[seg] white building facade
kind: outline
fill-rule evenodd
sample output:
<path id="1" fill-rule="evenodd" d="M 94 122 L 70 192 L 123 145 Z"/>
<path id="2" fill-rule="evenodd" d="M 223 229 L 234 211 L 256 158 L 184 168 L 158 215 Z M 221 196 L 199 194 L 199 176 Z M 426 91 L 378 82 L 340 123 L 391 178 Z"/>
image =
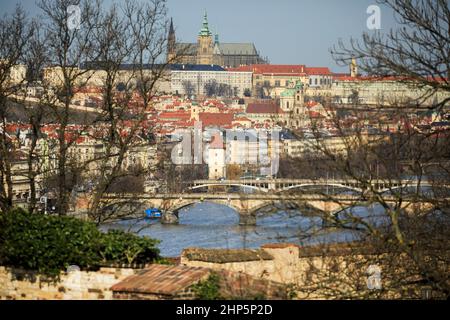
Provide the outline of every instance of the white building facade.
<path id="1" fill-rule="evenodd" d="M 193 94 L 198 95 L 205 95 L 205 84 L 215 80 L 219 84 L 225 84 L 230 86 L 235 96 L 239 97 L 243 97 L 246 90 L 252 91 L 252 72 L 221 71 L 174 70 L 171 70 L 171 90 L 173 94 L 186 94 L 185 89 L 185 82 L 189 82 L 193 89 Z"/>

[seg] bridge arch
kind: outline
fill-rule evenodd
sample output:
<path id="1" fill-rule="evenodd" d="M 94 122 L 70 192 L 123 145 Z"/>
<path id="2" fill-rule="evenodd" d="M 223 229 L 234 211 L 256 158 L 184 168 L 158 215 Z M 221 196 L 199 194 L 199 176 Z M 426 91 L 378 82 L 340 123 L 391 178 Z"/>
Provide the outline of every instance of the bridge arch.
<path id="1" fill-rule="evenodd" d="M 263 201 L 254 206 L 250 208 L 249 209 L 249 213 L 253 215 L 256 215 L 261 209 L 269 207 L 280 208 L 276 205 L 282 205 L 286 207 L 286 209 L 296 209 L 301 210 L 303 209 L 315 211 L 320 213 L 324 213 L 326 212 L 317 207 L 311 204 L 307 201 L 303 201 L 299 203 L 286 202 L 281 200 L 279 201 L 267 200 L 269 201 Z M 280 209 L 283 210 L 283 208 Z"/>
<path id="2" fill-rule="evenodd" d="M 199 203 L 211 203 L 226 206 L 232 209 L 238 214 L 240 214 L 241 210 L 241 209 L 230 202 L 226 200 L 206 199 L 208 200 L 192 199 L 187 199 L 175 204 L 169 208 L 168 209 L 167 211 L 170 211 L 174 213 L 178 216 L 178 212 L 182 209 Z"/>

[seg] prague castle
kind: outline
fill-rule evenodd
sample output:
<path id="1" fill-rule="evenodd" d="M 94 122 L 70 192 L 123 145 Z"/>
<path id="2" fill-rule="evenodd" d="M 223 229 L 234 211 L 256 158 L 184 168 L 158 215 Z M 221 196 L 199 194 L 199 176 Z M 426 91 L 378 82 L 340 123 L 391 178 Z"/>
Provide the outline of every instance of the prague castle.
<path id="1" fill-rule="evenodd" d="M 213 35 L 208 26 L 207 15 L 205 11 L 202 27 L 198 35 L 197 43 L 177 43 L 172 20 L 171 21 L 168 37 L 167 60 L 169 64 L 175 62 L 185 64 L 210 64 L 219 65 L 225 67 L 233 68 L 245 65 L 268 63 L 265 59 L 261 58 L 253 43 L 223 43 L 219 42 L 218 34 Z"/>

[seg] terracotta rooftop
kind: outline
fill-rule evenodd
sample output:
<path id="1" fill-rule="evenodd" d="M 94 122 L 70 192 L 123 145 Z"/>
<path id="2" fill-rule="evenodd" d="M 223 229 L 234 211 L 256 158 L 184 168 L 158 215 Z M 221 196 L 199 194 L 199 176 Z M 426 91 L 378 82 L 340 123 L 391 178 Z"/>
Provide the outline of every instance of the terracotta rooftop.
<path id="1" fill-rule="evenodd" d="M 269 260 L 273 260 L 273 257 L 267 252 L 263 250 L 237 249 L 212 249 L 192 248 L 184 249 L 182 255 L 188 259 L 191 260 L 215 263 L 243 262 L 250 261 Z"/>
<path id="2" fill-rule="evenodd" d="M 232 122 L 234 117 L 234 114 L 230 113 L 218 113 L 200 112 L 199 115 L 199 119 L 204 127 L 209 126 L 222 126 L 231 125 Z"/>
<path id="3" fill-rule="evenodd" d="M 196 283 L 209 275 L 210 271 L 205 268 L 196 267 L 160 265 L 155 264 L 137 274 L 133 275 L 114 285 L 111 289 L 112 291 L 121 292 L 129 292 L 166 295 L 173 295 L 182 290 Z"/>
<path id="4" fill-rule="evenodd" d="M 332 75 L 328 67 L 306 67 L 305 70 L 305 72 L 309 75 Z"/>
<path id="5" fill-rule="evenodd" d="M 257 113 L 274 114 L 283 113 L 283 112 L 279 106 L 275 104 L 269 103 L 249 103 L 246 110 L 247 113 Z"/>
<path id="6" fill-rule="evenodd" d="M 304 68 L 305 70 L 305 65 L 285 65 L 265 64 L 257 64 L 249 66 L 242 66 L 237 68 L 227 69 L 230 71 L 251 71 L 256 74 L 303 74 L 305 73 Z"/>
<path id="7" fill-rule="evenodd" d="M 223 140 L 220 132 L 216 132 L 212 137 L 212 140 L 209 146 L 210 149 L 223 149 Z"/>

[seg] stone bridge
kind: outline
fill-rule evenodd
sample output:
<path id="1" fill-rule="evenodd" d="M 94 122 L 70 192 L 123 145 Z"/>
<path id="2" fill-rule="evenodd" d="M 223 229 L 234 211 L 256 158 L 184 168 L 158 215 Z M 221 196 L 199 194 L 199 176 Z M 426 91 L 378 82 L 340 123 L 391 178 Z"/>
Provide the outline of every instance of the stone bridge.
<path id="1" fill-rule="evenodd" d="M 171 194 L 139 194 L 119 195 L 109 194 L 105 195 L 104 200 L 113 203 L 119 199 L 121 202 L 138 200 L 145 203 L 147 207 L 159 208 L 162 212 L 162 223 L 178 223 L 178 210 L 196 203 L 205 202 L 210 202 L 232 207 L 239 215 L 241 225 L 252 225 L 256 224 L 256 213 L 263 208 L 271 206 L 283 205 L 295 208 L 307 208 L 314 211 L 319 215 L 326 216 L 333 215 L 341 211 L 354 206 L 371 204 L 369 200 L 363 198 L 359 195 L 344 195 L 332 196 L 313 194 L 272 194 L 268 193 L 248 194 L 206 193 L 177 193 Z M 401 208 L 408 212 L 419 210 L 427 210 L 433 207 L 431 203 L 424 202 L 410 201 L 403 199 L 401 203 Z M 393 206 L 398 204 L 398 198 L 394 196 L 388 196 L 383 199 Z"/>

